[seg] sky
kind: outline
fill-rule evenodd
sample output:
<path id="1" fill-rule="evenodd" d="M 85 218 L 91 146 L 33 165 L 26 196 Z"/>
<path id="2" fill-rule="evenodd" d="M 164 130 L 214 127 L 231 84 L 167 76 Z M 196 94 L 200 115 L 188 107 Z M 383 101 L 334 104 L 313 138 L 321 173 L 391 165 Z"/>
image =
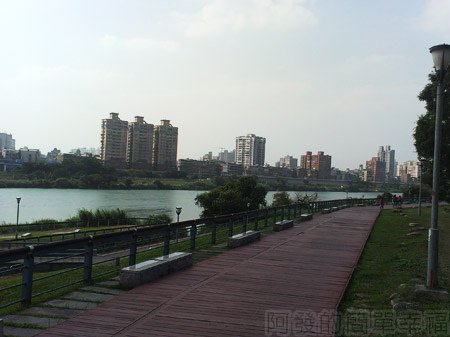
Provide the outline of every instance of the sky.
<path id="1" fill-rule="evenodd" d="M 272 165 L 281 157 L 288 155 L 298 157 L 308 151 L 322 151 L 332 156 L 332 167 L 355 168 L 377 154 L 379 145 L 391 145 L 399 162 L 416 159 L 412 135 L 417 117 L 425 112 L 424 104 L 416 98 L 433 70 L 429 46 L 449 42 L 450 20 L 450 0 L 196 0 L 72 0 L 8 1 L 0 1 L 0 132 L 12 133 L 17 147 L 39 148 L 44 154 L 56 147 L 65 152 L 77 147 L 99 147 L 101 119 L 108 118 L 110 112 L 118 112 L 121 119 L 131 121 L 137 116 L 143 116 L 148 123 L 159 124 L 161 119 L 168 119 L 179 128 L 178 158 L 198 158 L 211 150 L 215 155 L 222 149 L 234 149 L 236 136 L 252 133 L 266 138 L 266 162 Z"/>

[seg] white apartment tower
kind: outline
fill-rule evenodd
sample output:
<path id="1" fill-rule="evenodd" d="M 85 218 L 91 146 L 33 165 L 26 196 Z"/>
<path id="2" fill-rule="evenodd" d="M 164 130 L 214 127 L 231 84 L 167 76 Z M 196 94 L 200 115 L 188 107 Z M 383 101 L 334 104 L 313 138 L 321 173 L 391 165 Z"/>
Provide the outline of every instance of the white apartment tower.
<path id="1" fill-rule="evenodd" d="M 266 139 L 262 137 L 259 137 L 253 134 L 249 134 L 246 136 L 242 136 L 236 137 L 236 143 L 235 156 L 236 164 L 239 164 L 245 167 L 252 166 L 264 166 L 265 160 L 265 147 Z"/>
<path id="2" fill-rule="evenodd" d="M 153 124 L 149 124 L 144 121 L 144 117 L 136 116 L 135 121 L 129 124 L 128 131 L 127 160 L 128 166 L 132 168 L 151 169 L 153 162 L 153 148 L 154 126 Z"/>
<path id="3" fill-rule="evenodd" d="M 169 120 L 161 120 L 161 124 L 154 127 L 154 140 L 153 161 L 153 165 L 156 170 L 161 170 L 176 169 L 177 165 L 177 152 L 178 132 L 178 128 L 171 125 Z"/>
<path id="4" fill-rule="evenodd" d="M 102 120 L 101 137 L 101 159 L 104 163 L 112 166 L 121 168 L 126 166 L 127 150 L 127 139 L 128 123 L 127 121 L 123 121 L 118 117 L 119 113 L 110 112 L 110 118 Z"/>

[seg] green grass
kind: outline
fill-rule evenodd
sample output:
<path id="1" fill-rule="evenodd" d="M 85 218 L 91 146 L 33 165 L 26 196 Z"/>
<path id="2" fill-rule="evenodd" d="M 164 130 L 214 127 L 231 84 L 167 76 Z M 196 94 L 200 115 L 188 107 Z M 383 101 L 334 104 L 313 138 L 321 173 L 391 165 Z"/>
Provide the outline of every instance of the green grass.
<path id="1" fill-rule="evenodd" d="M 414 300 L 411 294 L 413 287 L 417 284 L 425 284 L 427 264 L 427 230 L 421 231 L 419 235 L 407 235 L 410 231 L 409 223 L 415 222 L 428 229 L 430 221 L 430 209 L 425 207 L 420 218 L 417 214 L 417 209 L 403 209 L 400 213 L 393 210 L 383 210 L 378 218 L 344 296 L 339 309 L 341 313 L 354 309 L 375 310 L 391 310 L 390 296 L 396 292 L 402 300 L 412 302 L 415 310 L 423 311 L 432 310 L 450 310 L 449 303 L 438 303 L 427 300 Z M 439 262 L 440 266 L 439 277 L 440 288 L 448 290 L 450 285 L 449 279 L 450 275 L 450 248 L 448 240 L 450 236 L 450 206 L 440 208 L 439 221 L 440 237 L 439 250 Z M 404 334 L 393 334 L 388 336 L 407 336 Z M 423 336 L 422 332 L 416 336 Z"/>

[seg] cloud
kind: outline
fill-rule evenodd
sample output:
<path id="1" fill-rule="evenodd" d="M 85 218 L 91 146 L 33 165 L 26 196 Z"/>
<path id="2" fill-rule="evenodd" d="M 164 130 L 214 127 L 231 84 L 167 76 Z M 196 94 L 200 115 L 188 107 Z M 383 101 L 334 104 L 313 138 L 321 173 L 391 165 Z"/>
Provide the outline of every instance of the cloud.
<path id="1" fill-rule="evenodd" d="M 175 52 L 180 50 L 180 46 L 178 42 L 167 40 L 158 40 L 146 38 L 131 38 L 123 41 L 124 45 L 127 49 L 132 50 L 138 51 L 159 50 L 171 52 Z"/>
<path id="2" fill-rule="evenodd" d="M 208 37 L 222 34 L 228 32 L 236 33 L 248 29 L 258 30 L 262 29 L 281 30 L 286 30 L 302 26 L 314 26 L 317 22 L 317 18 L 312 12 L 304 7 L 305 1 L 301 0 L 213 0 L 204 5 L 199 13 L 189 16 L 184 16 L 186 35 L 190 37 Z"/>
<path id="3" fill-rule="evenodd" d="M 119 38 L 115 36 L 109 35 L 104 35 L 100 40 L 101 45 L 108 48 L 117 47 L 133 51 L 140 52 L 157 51 L 172 52 L 176 52 L 180 50 L 180 45 L 178 42 L 170 40 L 160 40 L 149 38 L 138 37 L 128 38 Z"/>
<path id="4" fill-rule="evenodd" d="M 426 0 L 425 3 L 424 9 L 420 17 L 416 20 L 414 20 L 417 25 L 424 30 L 429 31 L 448 32 L 450 29 L 450 1 L 446 0 Z"/>

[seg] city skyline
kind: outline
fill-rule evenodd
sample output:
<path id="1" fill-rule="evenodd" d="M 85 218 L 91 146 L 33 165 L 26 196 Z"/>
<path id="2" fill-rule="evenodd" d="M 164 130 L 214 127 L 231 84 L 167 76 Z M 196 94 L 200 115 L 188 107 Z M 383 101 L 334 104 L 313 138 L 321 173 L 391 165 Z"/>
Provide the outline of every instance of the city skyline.
<path id="1" fill-rule="evenodd" d="M 448 39 L 450 2 L 441 0 L 414 0 L 407 3 L 386 1 L 366 2 L 352 0 L 337 2 L 317 0 L 240 0 L 136 1 L 130 2 L 101 0 L 93 2 L 48 0 L 40 2 L 25 1 L 3 2 L 0 6 L 0 33 L 3 49 L 9 51 L 0 55 L 0 113 L 3 131 L 14 134 L 18 147 L 40 148 L 44 154 L 57 146 L 65 152 L 77 147 L 99 147 L 98 131 L 102 117 L 115 110 L 127 121 L 139 115 L 152 122 L 167 118 L 180 127 L 178 158 L 201 157 L 206 150 L 232 149 L 236 135 L 254 133 L 267 138 L 266 162 L 272 164 L 285 154 L 297 156 L 311 149 L 333 154 L 334 167 L 353 168 L 367 160 L 367 149 L 375 149 L 381 144 L 392 144 L 399 162 L 415 159 L 412 134 L 416 119 L 426 110 L 416 97 L 427 82 L 427 77 L 433 68 L 428 48 Z"/>

